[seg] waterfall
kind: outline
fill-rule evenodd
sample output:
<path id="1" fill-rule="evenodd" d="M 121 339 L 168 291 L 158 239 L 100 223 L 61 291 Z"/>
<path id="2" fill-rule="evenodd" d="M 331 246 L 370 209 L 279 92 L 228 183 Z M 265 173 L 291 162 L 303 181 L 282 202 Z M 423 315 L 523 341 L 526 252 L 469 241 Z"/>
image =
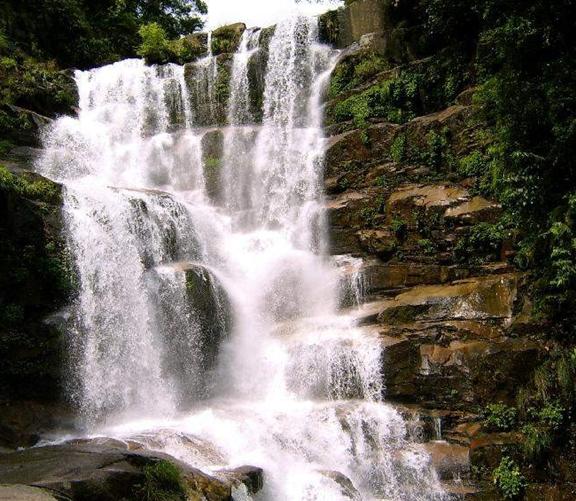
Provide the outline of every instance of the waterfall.
<path id="1" fill-rule="evenodd" d="M 223 62 L 211 54 L 192 65 L 148 67 L 140 60 L 126 60 L 106 67 L 75 73 L 81 101 L 78 118 L 62 117 L 53 124 L 44 137 L 44 153 L 36 169 L 64 185 L 65 231 L 78 274 L 78 291 L 69 332 L 69 396 L 78 409 L 78 425 L 85 435 L 103 435 L 140 441 L 146 447 L 160 449 L 207 471 L 248 463 L 263 467 L 266 480 L 261 499 L 282 500 L 363 499 L 426 500 L 444 498 L 429 456 L 408 439 L 407 427 L 398 411 L 383 401 L 382 344 L 377 335 L 356 327 L 354 318 L 339 311 L 340 305 L 356 306 L 362 301 L 361 263 L 355 259 L 332 260 L 326 255 L 327 241 L 322 184 L 322 166 L 325 141 L 322 130 L 322 97 L 338 53 L 319 43 L 316 19 L 295 16 L 277 25 L 268 48 L 260 46 L 260 30 L 246 30 L 229 68 L 229 97 L 224 113 L 227 125 L 219 124 L 222 104 L 216 90 Z M 250 95 L 250 69 L 258 52 L 266 50 L 267 64 L 260 122 Z"/>

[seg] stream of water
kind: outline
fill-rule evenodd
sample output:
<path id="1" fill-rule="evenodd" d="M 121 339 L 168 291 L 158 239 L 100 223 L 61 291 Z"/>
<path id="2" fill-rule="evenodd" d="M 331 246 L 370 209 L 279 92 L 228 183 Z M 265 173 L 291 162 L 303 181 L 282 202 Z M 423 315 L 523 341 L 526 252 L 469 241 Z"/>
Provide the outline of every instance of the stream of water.
<path id="1" fill-rule="evenodd" d="M 322 97 L 338 53 L 317 42 L 316 19 L 296 16 L 278 25 L 270 42 L 264 74 L 261 120 L 254 115 L 249 79 L 250 63 L 262 50 L 259 30 L 247 30 L 229 68 L 231 76 L 226 127 L 217 127 L 219 62 L 211 55 L 186 68 L 178 66 L 148 67 L 140 60 L 130 60 L 76 74 L 80 98 L 79 117 L 61 117 L 46 134 L 38 171 L 65 184 L 64 208 L 66 233 L 77 271 L 79 290 L 69 331 L 69 396 L 78 409 L 78 430 L 82 435 L 130 438 L 208 471 L 249 464 L 265 468 L 265 487 L 257 499 L 280 500 L 390 499 L 399 500 L 442 499 L 442 492 L 428 455 L 408 440 L 406 426 L 397 410 L 383 402 L 382 346 L 378 338 L 355 327 L 353 318 L 338 312 L 347 295 L 352 303 L 361 301 L 361 281 L 357 273 L 341 273 L 358 265 L 353 258 L 332 259 L 326 254 L 328 237 L 323 206 L 323 166 Z"/>

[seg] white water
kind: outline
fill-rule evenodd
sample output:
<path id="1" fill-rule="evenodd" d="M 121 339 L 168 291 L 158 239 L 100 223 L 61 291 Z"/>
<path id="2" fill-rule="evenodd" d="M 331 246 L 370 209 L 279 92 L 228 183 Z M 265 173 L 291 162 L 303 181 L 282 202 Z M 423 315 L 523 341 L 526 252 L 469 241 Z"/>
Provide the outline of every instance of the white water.
<path id="1" fill-rule="evenodd" d="M 271 42 L 264 97 L 263 124 L 255 125 L 249 109 L 247 67 L 257 48 L 257 34 L 248 31 L 232 64 L 231 100 L 227 112 L 231 125 L 224 130 L 222 159 L 207 161 L 203 146 L 207 137 L 219 133 L 198 126 L 214 124 L 210 104 L 199 111 L 198 102 L 211 103 L 210 77 L 219 69 L 211 56 L 186 69 L 177 67 L 147 68 L 141 61 L 131 60 L 76 75 L 81 98 L 79 118 L 60 118 L 45 138 L 46 151 L 37 169 L 66 185 L 64 210 L 69 243 L 77 264 L 79 283 L 75 322 L 70 326 L 70 394 L 79 409 L 79 426 L 89 436 L 102 435 L 136 440 L 209 471 L 248 464 L 265 468 L 265 488 L 258 498 L 274 500 L 374 499 L 421 500 L 441 498 L 441 491 L 428 456 L 408 441 L 406 426 L 398 412 L 383 402 L 382 348 L 378 339 L 355 328 L 352 318 L 337 313 L 342 294 L 362 300 L 357 261 L 331 262 L 324 254 L 327 240 L 321 190 L 323 147 L 321 98 L 337 54 L 316 42 L 316 21 L 295 17 L 279 25 Z M 216 195 L 207 188 L 211 178 L 217 180 Z M 352 482 L 354 489 L 341 480 L 343 474 Z M 351 277 L 343 287 L 340 275 Z M 222 169 L 216 177 L 210 169 Z"/>

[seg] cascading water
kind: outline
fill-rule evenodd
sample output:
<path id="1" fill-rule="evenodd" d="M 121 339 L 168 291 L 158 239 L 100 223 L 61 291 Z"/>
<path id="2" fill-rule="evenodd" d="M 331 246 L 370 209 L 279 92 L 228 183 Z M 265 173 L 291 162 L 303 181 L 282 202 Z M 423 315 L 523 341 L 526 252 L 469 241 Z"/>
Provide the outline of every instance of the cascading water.
<path id="1" fill-rule="evenodd" d="M 352 318 L 337 312 L 342 290 L 357 304 L 361 288 L 355 260 L 334 264 L 325 255 L 326 232 L 322 207 L 322 94 L 337 56 L 330 48 L 318 44 L 316 20 L 297 16 L 278 25 L 269 45 L 261 125 L 256 123 L 249 92 L 249 65 L 259 49 L 259 31 L 247 30 L 232 63 L 227 128 L 205 129 L 215 123 L 212 78 L 217 78 L 220 62 L 212 56 L 188 66 L 147 67 L 136 59 L 77 74 L 81 110 L 78 118 L 60 118 L 45 137 L 45 153 L 38 165 L 39 171 L 65 184 L 64 211 L 69 244 L 75 259 L 79 282 L 75 319 L 70 328 L 70 393 L 80 410 L 80 421 L 88 434 L 128 437 L 208 470 L 251 463 L 264 468 L 266 483 L 260 498 L 275 500 L 366 499 L 441 500 L 442 492 L 428 456 L 408 441 L 405 423 L 397 411 L 382 402 L 382 343 L 355 326 Z M 346 268 L 352 281 L 342 289 L 337 268 Z"/>

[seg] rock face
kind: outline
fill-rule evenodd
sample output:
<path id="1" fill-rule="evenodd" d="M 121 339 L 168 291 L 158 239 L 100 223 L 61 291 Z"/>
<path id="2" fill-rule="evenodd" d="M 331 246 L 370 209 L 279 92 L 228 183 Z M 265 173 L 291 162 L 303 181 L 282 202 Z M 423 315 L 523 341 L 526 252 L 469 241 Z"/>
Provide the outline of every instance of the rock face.
<path id="1" fill-rule="evenodd" d="M 321 16 L 321 32 L 324 39 L 345 48 L 333 75 L 326 103 L 328 142 L 324 177 L 331 252 L 335 256 L 350 255 L 363 260 L 365 304 L 353 311 L 366 334 L 380 338 L 383 350 L 384 399 L 397 404 L 405 415 L 410 436 L 427 447 L 448 492 L 457 499 L 501 499 L 492 482 L 492 473 L 505 455 L 515 458 L 528 482 L 525 499 L 571 499 L 574 482 L 573 470 L 564 466 L 572 455 L 559 447 L 552 450 L 554 481 L 549 470 L 537 474 L 523 455 L 525 437 L 520 430 L 494 434 L 485 424 L 487 405 L 497 403 L 516 408 L 518 393 L 550 359 L 549 346 L 542 333 L 546 330 L 532 313 L 531 277 L 513 266 L 513 243 L 498 228 L 503 209 L 481 189 L 474 175 L 462 168 L 482 144 L 477 110 L 471 97 L 475 89 L 468 89 L 444 103 L 428 101 L 421 87 L 415 101 L 402 103 L 392 114 L 385 110 L 395 98 L 386 89 L 401 87 L 402 74 L 425 78 L 427 61 L 419 59 L 406 29 L 411 22 L 402 23 L 402 2 L 356 0 L 343 9 Z"/>

